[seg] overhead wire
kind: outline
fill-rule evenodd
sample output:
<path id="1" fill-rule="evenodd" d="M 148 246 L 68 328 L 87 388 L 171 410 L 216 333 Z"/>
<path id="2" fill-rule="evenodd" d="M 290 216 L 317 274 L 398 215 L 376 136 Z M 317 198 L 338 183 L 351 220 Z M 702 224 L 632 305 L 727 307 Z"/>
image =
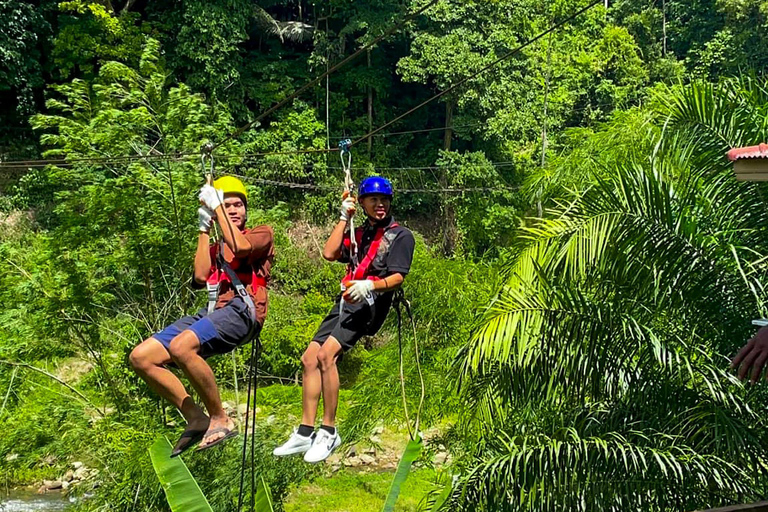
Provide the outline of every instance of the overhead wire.
<path id="1" fill-rule="evenodd" d="M 441 188 L 397 188 L 397 194 L 431 194 L 454 193 L 485 192 L 486 193 L 508 191 L 516 191 L 521 187 L 503 186 L 495 187 L 473 187 Z M 326 185 L 310 183 L 297 183 L 259 178 L 244 175 L 228 174 L 231 176 L 254 183 L 269 186 L 299 190 L 327 191 L 325 192 L 338 191 L 338 186 Z"/>
<path id="2" fill-rule="evenodd" d="M 262 113 L 253 120 L 237 129 L 220 142 L 213 145 L 210 151 L 214 151 L 226 143 L 238 137 L 243 133 L 259 123 L 267 117 L 298 97 L 306 91 L 313 87 L 342 67 L 402 28 L 405 24 L 414 19 L 431 7 L 436 4 L 439 0 L 432 0 L 420 9 L 404 18 L 399 22 L 391 27 L 382 34 L 366 44 L 353 53 L 325 71 L 324 73 L 309 82 L 279 102 Z M 329 151 L 338 151 L 337 147 Z"/>
<path id="3" fill-rule="evenodd" d="M 568 23 L 593 7 L 602 4 L 602 0 L 595 0 L 586 6 L 505 54 L 471 75 L 461 80 L 447 89 L 436 94 L 400 115 L 366 134 L 357 138 L 350 143 L 351 147 L 373 136 L 381 136 L 382 131 L 434 101 L 452 92 L 518 53 L 523 49 Z M 174 153 L 176 154 L 130 155 L 115 157 L 88 157 L 65 159 L 20 160 L 0 163 L 0 169 L 20 169 L 38 167 L 43 167 L 48 165 L 67 166 L 77 163 L 116 163 L 156 159 L 170 161 L 182 161 L 190 157 L 197 157 L 197 153 Z M 438 1 L 434 0 L 405 18 L 399 23 L 328 70 L 324 73 L 260 115 L 254 120 L 238 129 L 222 141 L 212 146 L 211 152 L 228 141 L 238 136 L 255 124 L 310 88 L 357 56 L 393 33 L 404 24 L 418 16 Z M 266 152 L 244 155 L 248 158 L 283 155 L 318 154 L 338 151 L 338 148 Z M 436 166 L 432 168 L 423 167 L 419 169 L 444 169 L 444 167 Z M 280 182 L 295 187 L 299 185 Z M 391 132 L 395 134 L 406 132 Z"/>
<path id="4" fill-rule="evenodd" d="M 456 90 L 467 83 L 473 80 L 482 74 L 515 55 L 528 46 L 568 23 L 597 5 L 602 5 L 605 0 L 595 0 L 565 19 L 553 25 L 549 28 L 507 53 L 498 58 L 478 71 L 465 78 L 448 88 L 436 94 L 388 122 L 373 130 L 365 135 L 354 140 L 349 146 L 352 147 L 365 140 L 373 136 L 436 100 Z"/>

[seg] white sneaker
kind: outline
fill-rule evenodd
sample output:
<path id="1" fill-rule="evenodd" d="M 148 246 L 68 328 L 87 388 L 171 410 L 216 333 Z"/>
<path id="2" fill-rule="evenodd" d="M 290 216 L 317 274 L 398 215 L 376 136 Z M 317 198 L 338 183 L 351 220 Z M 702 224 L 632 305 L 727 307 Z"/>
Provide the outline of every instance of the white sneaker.
<path id="1" fill-rule="evenodd" d="M 326 459 L 341 443 L 341 439 L 338 433 L 332 435 L 321 428 L 317 433 L 310 449 L 305 453 L 304 460 L 310 463 L 317 463 Z"/>
<path id="2" fill-rule="evenodd" d="M 293 433 L 287 442 L 280 446 L 276 447 L 273 451 L 273 456 L 284 456 L 303 453 L 307 452 L 312 446 L 316 435 L 314 432 L 309 436 L 303 436 L 298 434 L 298 429 L 294 429 Z"/>

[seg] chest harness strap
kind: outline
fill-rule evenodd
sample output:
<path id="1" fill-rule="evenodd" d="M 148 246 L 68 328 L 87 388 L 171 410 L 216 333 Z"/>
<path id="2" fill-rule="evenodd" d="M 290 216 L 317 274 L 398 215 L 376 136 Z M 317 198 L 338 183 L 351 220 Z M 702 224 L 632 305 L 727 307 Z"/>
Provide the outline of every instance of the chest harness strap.
<path id="1" fill-rule="evenodd" d="M 370 268 L 377 255 L 383 238 L 386 232 L 393 228 L 399 227 L 397 223 L 392 223 L 390 226 L 378 228 L 365 256 L 356 267 L 352 262 L 348 265 L 346 274 L 341 283 L 341 288 L 342 294 L 347 288 L 347 282 L 355 280 L 362 280 L 366 279 L 374 281 L 380 280 L 380 277 L 369 275 Z M 362 239 L 365 229 L 362 226 L 355 231 L 355 239 L 358 247 L 362 247 Z M 370 291 L 366 297 L 366 301 L 371 307 L 374 304 L 375 292 Z M 347 245 L 346 239 L 344 244 Z"/>
<path id="2" fill-rule="evenodd" d="M 224 259 L 224 243 L 223 241 L 218 244 L 218 250 L 216 250 L 216 246 L 212 246 L 212 256 L 215 251 L 215 265 L 207 281 L 206 286 L 208 293 L 208 314 L 212 313 L 215 309 L 216 303 L 218 299 L 221 283 L 229 282 L 234 289 L 236 293 L 245 303 L 248 307 L 253 322 L 252 333 L 257 322 L 256 307 L 245 286 L 243 280 L 254 289 L 259 286 L 267 287 L 267 279 L 257 275 L 253 267 L 250 274 L 242 273 L 238 275 L 229 263 Z M 236 258 L 233 262 L 238 268 L 241 264 Z"/>

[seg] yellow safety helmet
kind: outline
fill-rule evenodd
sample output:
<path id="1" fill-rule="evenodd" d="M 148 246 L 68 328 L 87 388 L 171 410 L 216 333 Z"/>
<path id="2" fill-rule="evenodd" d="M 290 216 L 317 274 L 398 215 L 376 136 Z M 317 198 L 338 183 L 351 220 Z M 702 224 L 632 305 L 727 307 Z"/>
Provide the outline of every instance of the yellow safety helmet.
<path id="1" fill-rule="evenodd" d="M 230 176 L 224 176 L 215 180 L 213 184 L 214 188 L 220 190 L 225 194 L 230 193 L 240 195 L 247 205 L 248 198 L 246 189 L 243 183 L 238 178 Z"/>

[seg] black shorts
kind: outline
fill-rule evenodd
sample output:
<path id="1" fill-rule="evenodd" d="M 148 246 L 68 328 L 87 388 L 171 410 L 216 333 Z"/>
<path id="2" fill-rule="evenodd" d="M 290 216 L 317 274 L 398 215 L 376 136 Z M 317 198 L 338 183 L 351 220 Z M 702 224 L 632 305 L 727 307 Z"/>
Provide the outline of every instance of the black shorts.
<path id="1" fill-rule="evenodd" d="M 223 307 L 213 311 L 209 316 L 206 308 L 202 309 L 196 314 L 183 317 L 153 336 L 168 350 L 173 339 L 186 329 L 194 332 L 200 342 L 200 356 L 206 358 L 211 356 L 230 352 L 249 339 L 248 335 L 254 323 L 248 307 L 240 297 L 235 297 Z M 253 338 L 257 336 L 261 327 L 259 323 L 255 323 L 255 330 Z"/>
<path id="2" fill-rule="evenodd" d="M 335 304 L 323 321 L 311 340 L 321 345 L 332 335 L 340 344 L 345 353 L 354 347 L 358 340 L 364 336 L 376 334 L 383 324 L 388 312 L 390 303 L 382 303 L 378 301 L 371 307 L 367 303 L 355 304 L 343 303 L 343 311 L 340 319 L 340 295 L 335 298 Z"/>

